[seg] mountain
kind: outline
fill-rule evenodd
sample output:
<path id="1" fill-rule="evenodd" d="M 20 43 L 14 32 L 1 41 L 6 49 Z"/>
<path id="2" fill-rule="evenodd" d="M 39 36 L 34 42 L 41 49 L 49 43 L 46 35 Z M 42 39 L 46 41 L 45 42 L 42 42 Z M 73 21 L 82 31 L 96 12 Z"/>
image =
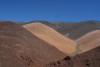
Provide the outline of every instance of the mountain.
<path id="1" fill-rule="evenodd" d="M 33 21 L 34 23 L 39 22 L 44 24 L 54 29 L 65 36 L 70 38 L 71 39 L 75 40 L 89 32 L 95 30 L 100 30 L 100 21 L 90 20 L 89 21 L 85 21 L 75 22 L 55 22 L 41 21 Z M 25 23 L 21 23 L 22 25 L 30 23 L 31 23 L 33 22 L 29 22 Z"/>
<path id="2" fill-rule="evenodd" d="M 78 45 L 79 45 L 81 50 L 82 50 L 82 52 L 88 51 L 96 47 L 100 46 L 100 30 L 95 30 L 93 31 L 92 31 L 77 39 L 76 41 Z"/>
<path id="3" fill-rule="evenodd" d="M 53 46 L 52 46 L 40 39 L 35 36 L 22 27 L 22 26 L 12 22 L 7 21 L 3 21 L 1 22 L 0 23 L 0 67 L 41 67 L 46 64 L 47 64 L 53 61 L 56 61 L 66 56 L 67 55 L 63 53 Z"/>
<path id="4" fill-rule="evenodd" d="M 54 23 L 52 24 L 56 25 L 57 29 L 56 30 L 62 34 L 74 40 L 77 39 L 87 33 L 94 30 L 100 30 L 100 22 L 99 21 L 95 21 L 92 20 L 90 21 L 75 22 L 66 22 L 68 23 L 64 22 Z"/>
<path id="5" fill-rule="evenodd" d="M 15 22 L 15 23 L 23 26 L 24 25 L 32 23 L 38 23 L 38 22 L 46 25 L 54 29 L 56 29 L 56 25 L 50 22 L 46 21 L 33 21 L 29 22 Z"/>
<path id="6" fill-rule="evenodd" d="M 99 67 L 100 65 L 100 46 L 98 47 L 97 47 L 86 52 L 79 55 L 77 55 L 74 57 L 72 57 L 73 62 L 74 60 L 73 66 L 76 67 Z"/>
<path id="7" fill-rule="evenodd" d="M 98 47 L 97 47 L 93 49 L 82 54 L 77 55 L 73 57 L 68 57 L 68 56 L 58 61 L 56 61 L 46 65 L 45 67 L 100 67 L 100 46 Z"/>
<path id="8" fill-rule="evenodd" d="M 92 19 L 92 21 L 74 22 L 55 22 L 37 21 L 21 23 L 22 22 L 17 23 L 17 22 L 4 21 L 0 21 L 0 67 L 100 67 L 100 34 L 100 22 L 98 21 L 93 21 Z"/>
<path id="9" fill-rule="evenodd" d="M 72 40 L 62 35 L 53 29 L 48 26 L 38 22 L 36 23 L 32 23 L 24 25 L 23 26 L 24 28 L 28 30 L 34 35 L 46 42 L 53 46 L 54 46 L 61 51 L 67 54 L 67 55 L 71 55 L 72 54 L 76 51 L 76 48 L 77 44 Z"/>

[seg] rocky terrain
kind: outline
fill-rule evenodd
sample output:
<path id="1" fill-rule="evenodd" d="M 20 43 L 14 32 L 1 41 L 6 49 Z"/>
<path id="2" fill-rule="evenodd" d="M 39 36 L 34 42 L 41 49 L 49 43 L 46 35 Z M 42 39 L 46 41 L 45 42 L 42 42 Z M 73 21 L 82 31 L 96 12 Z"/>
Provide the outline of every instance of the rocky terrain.
<path id="1" fill-rule="evenodd" d="M 76 22 L 66 22 L 68 23 L 62 22 L 56 22 L 38 21 L 27 22 L 25 23 L 19 22 L 1 21 L 0 22 L 0 67 L 100 67 L 100 29 L 100 25 L 99 21 L 92 21 Z"/>
<path id="2" fill-rule="evenodd" d="M 82 54 L 74 56 L 75 57 L 68 57 L 68 56 L 58 61 L 56 61 L 46 65 L 45 67 L 100 67 L 100 47 L 96 47 L 98 48 L 95 48 Z"/>
<path id="3" fill-rule="evenodd" d="M 39 66 L 39 67 L 44 65 L 45 64 L 49 63 L 56 60 L 56 61 L 66 56 L 65 54 L 61 52 L 53 46 L 52 46 L 38 38 L 32 34 L 30 33 L 22 27 L 21 26 L 16 24 L 12 22 L 0 22 L 0 67 L 24 67 Z"/>

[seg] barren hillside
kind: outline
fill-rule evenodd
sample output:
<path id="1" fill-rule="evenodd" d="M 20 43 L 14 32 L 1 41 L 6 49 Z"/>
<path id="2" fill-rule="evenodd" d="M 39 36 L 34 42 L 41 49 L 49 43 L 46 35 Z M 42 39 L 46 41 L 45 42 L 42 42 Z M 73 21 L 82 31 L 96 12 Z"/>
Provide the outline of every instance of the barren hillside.
<path id="1" fill-rule="evenodd" d="M 57 32 L 51 28 L 41 23 L 31 23 L 29 24 L 23 25 L 23 27 L 30 31 L 32 33 L 39 38 L 43 40 L 51 45 L 56 47 L 57 48 L 61 51 L 69 55 L 73 54 L 76 50 L 76 46 L 77 44 L 73 41 L 66 37 Z"/>
<path id="2" fill-rule="evenodd" d="M 76 40 L 76 41 L 79 45 L 81 50 L 84 52 L 92 49 L 96 47 L 100 46 L 100 30 L 95 30 L 91 32 L 90 32 Z"/>
<path id="3" fill-rule="evenodd" d="M 77 39 L 82 36 L 91 31 L 96 30 L 100 30 L 100 21 L 90 20 L 91 21 L 87 21 L 75 22 L 56 22 L 55 24 L 55 22 L 52 24 L 56 25 L 56 30 L 62 34 L 70 38 L 75 40 L 76 39 Z"/>
<path id="4" fill-rule="evenodd" d="M 65 54 L 61 52 L 53 46 L 52 46 L 45 42 L 41 40 L 32 34 L 30 33 L 22 27 L 21 26 L 16 24 L 12 22 L 4 21 L 6 22 L 0 22 L 0 67 L 32 67 L 37 66 L 35 67 L 39 66 L 39 67 L 44 65 L 53 61 L 56 61 L 66 56 Z"/>
<path id="5" fill-rule="evenodd" d="M 74 56 L 75 57 L 68 57 L 68 56 L 58 61 L 54 62 L 51 63 L 46 65 L 45 67 L 100 67 L 100 47 L 96 47 L 98 48 L 95 48 L 82 54 Z"/>
<path id="6" fill-rule="evenodd" d="M 54 29 L 65 36 L 70 38 L 74 40 L 75 40 L 89 32 L 95 30 L 100 30 L 100 21 L 90 20 L 89 21 L 85 21 L 75 22 L 54 22 L 40 21 L 36 21 L 24 23 L 20 23 L 21 25 L 33 23 L 38 22 L 42 23 Z"/>

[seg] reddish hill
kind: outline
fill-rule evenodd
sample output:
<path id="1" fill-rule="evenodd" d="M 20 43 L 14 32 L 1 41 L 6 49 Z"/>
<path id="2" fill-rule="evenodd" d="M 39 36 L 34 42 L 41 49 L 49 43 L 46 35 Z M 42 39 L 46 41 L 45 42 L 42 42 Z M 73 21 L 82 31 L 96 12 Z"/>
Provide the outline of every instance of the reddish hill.
<path id="1" fill-rule="evenodd" d="M 77 43 L 79 44 L 80 48 L 82 51 L 83 52 L 90 50 L 99 46 L 100 46 L 100 30 L 95 30 L 91 32 L 90 32 L 76 40 Z"/>
<path id="2" fill-rule="evenodd" d="M 76 46 L 77 44 L 75 42 L 68 38 L 62 35 L 56 31 L 49 27 L 41 23 L 37 23 L 39 22 L 36 23 L 32 23 L 24 25 L 22 26 L 31 32 L 33 34 L 39 38 L 53 46 L 54 46 L 61 51 L 69 55 L 73 54 L 76 50 Z"/>
<path id="3" fill-rule="evenodd" d="M 46 65 L 45 67 L 100 67 L 100 47 L 96 47 L 98 48 L 95 48 L 89 51 L 79 55 L 77 55 L 73 57 L 66 57 L 63 59 L 56 62 L 52 62 L 52 63 Z"/>
<path id="4" fill-rule="evenodd" d="M 22 27 L 21 26 L 14 23 L 5 21 L 6 22 L 0 22 L 0 67 L 35 67 L 33 66 L 38 67 L 38 66 L 40 67 L 44 65 L 53 61 L 56 61 L 66 56 L 65 55 L 65 54 L 61 52 L 53 46 L 52 46 L 45 42 L 41 40 L 32 34 L 30 33 Z"/>

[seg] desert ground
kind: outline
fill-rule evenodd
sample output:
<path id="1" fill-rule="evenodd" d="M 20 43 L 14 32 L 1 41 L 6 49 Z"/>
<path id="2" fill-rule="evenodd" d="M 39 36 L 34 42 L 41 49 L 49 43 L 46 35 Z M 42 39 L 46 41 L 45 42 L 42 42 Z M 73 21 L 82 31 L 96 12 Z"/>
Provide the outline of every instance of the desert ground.
<path id="1" fill-rule="evenodd" d="M 40 21 L 22 22 L 3 21 L 0 21 L 0 67 L 100 67 L 100 22 L 98 21 L 90 20 L 92 21 L 76 22 L 56 22 Z"/>
<path id="2" fill-rule="evenodd" d="M 28 30 L 34 35 L 46 42 L 55 47 L 61 51 L 69 55 L 70 55 L 76 51 L 76 48 L 77 44 L 73 41 L 70 39 L 66 37 L 65 37 L 56 31 L 49 27 L 41 23 L 30 23 L 32 24 L 27 24 L 22 27 L 26 28 Z"/>

